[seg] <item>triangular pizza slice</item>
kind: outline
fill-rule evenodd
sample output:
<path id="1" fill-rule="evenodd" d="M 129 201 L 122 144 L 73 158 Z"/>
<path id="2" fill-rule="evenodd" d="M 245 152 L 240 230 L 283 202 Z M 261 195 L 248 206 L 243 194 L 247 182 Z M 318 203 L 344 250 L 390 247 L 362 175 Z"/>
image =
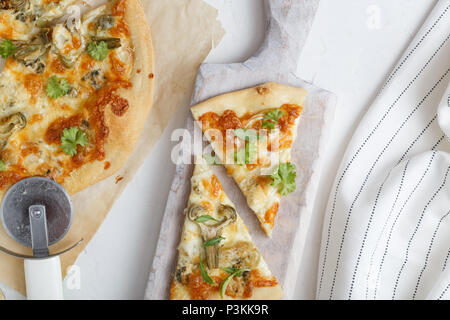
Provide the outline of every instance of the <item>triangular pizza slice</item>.
<path id="1" fill-rule="evenodd" d="M 233 177 L 246 197 L 249 207 L 254 211 L 267 235 L 271 235 L 281 198 L 295 190 L 296 168 L 291 162 L 291 151 L 296 134 L 305 99 L 307 93 L 304 89 L 287 86 L 275 83 L 267 83 L 257 87 L 221 95 L 194 106 L 191 110 L 195 119 L 210 142 L 216 154 L 226 168 L 228 173 Z"/>
<path id="2" fill-rule="evenodd" d="M 170 292 L 170 298 L 176 300 L 204 300 L 233 299 L 237 300 L 250 299 L 281 299 L 282 291 L 275 278 L 253 242 L 244 223 L 238 214 L 233 204 L 224 192 L 218 179 L 203 159 L 198 159 L 191 181 L 191 192 L 187 207 L 185 211 L 186 216 L 178 251 L 178 261 Z"/>

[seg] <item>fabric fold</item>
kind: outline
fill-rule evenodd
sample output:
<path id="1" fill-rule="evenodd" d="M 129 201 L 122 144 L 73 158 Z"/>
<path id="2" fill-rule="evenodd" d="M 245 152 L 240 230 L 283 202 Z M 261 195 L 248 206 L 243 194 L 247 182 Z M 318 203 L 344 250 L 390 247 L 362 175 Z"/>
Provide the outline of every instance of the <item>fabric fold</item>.
<path id="1" fill-rule="evenodd" d="M 346 151 L 331 192 L 324 221 L 317 285 L 317 299 L 412 299 L 435 298 L 450 298 L 450 289 L 443 293 L 449 278 L 442 275 L 446 272 L 443 266 L 450 251 L 450 176 L 450 145 L 440 126 L 448 128 L 448 115 L 436 110 L 446 91 L 450 77 L 450 0 L 440 0 L 437 4 L 421 29 L 401 59 L 358 127 Z"/>

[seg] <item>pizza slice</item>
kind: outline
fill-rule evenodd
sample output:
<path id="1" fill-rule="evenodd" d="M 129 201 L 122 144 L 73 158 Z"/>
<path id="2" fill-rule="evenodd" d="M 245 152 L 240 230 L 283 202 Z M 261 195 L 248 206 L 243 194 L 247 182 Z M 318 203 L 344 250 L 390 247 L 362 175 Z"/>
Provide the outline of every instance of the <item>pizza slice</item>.
<path id="1" fill-rule="evenodd" d="M 274 83 L 267 83 L 257 87 L 221 95 L 194 106 L 191 110 L 195 119 L 210 142 L 215 153 L 226 168 L 228 173 L 233 177 L 246 197 L 249 207 L 254 211 L 267 235 L 271 236 L 274 223 L 279 207 L 281 198 L 296 190 L 296 167 L 291 162 L 291 151 L 293 143 L 296 137 L 299 121 L 306 95 L 306 90 L 299 88 L 291 87 Z"/>
<path id="2" fill-rule="evenodd" d="M 224 192 L 219 181 L 203 159 L 198 159 L 191 181 L 191 191 L 179 248 L 178 262 L 171 287 L 170 298 L 174 300 L 216 300 L 221 298 L 226 299 L 280 299 L 282 295 L 282 290 L 252 240 L 244 223 L 237 213 L 233 204 Z"/>

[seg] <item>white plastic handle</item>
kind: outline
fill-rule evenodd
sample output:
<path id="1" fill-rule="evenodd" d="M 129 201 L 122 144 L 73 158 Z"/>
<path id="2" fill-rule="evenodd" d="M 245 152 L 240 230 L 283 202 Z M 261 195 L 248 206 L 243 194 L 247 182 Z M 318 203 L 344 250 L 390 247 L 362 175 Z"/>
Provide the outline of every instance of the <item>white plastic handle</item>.
<path id="1" fill-rule="evenodd" d="M 27 296 L 28 300 L 63 300 L 63 292 L 62 277 L 60 259 L 58 256 L 43 260 L 25 260 L 24 264 Z"/>

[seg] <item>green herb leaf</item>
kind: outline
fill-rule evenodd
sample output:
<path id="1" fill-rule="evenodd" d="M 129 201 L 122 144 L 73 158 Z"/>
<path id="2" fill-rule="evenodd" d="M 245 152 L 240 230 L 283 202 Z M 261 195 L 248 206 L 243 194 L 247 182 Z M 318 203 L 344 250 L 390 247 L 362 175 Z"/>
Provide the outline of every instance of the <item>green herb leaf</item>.
<path id="1" fill-rule="evenodd" d="M 76 127 L 72 127 L 72 128 L 64 130 L 62 135 L 61 138 L 61 147 L 64 153 L 65 153 L 70 156 L 73 156 L 77 154 L 77 145 L 81 145 L 83 148 L 87 143 L 87 137 L 85 133 Z"/>
<path id="2" fill-rule="evenodd" d="M 220 293 L 222 298 L 224 298 L 226 291 L 227 288 L 232 279 L 236 276 L 241 277 L 244 272 L 249 271 L 251 270 L 247 269 L 226 268 L 222 268 L 222 270 L 227 271 L 225 272 L 232 273 L 221 283 L 220 288 Z"/>
<path id="3" fill-rule="evenodd" d="M 216 245 L 222 241 L 222 240 L 226 240 L 225 239 L 224 237 L 217 237 L 212 239 L 211 239 L 203 243 L 203 247 L 215 246 Z"/>
<path id="4" fill-rule="evenodd" d="M 3 160 L 0 159 L 0 171 L 5 171 L 6 169 L 6 165 Z"/>
<path id="5" fill-rule="evenodd" d="M 63 78 L 61 79 L 55 76 L 51 76 L 53 77 L 50 77 L 47 85 L 46 90 L 47 95 L 51 98 L 56 99 L 65 95 L 70 91 L 70 85 L 67 80 Z"/>
<path id="6" fill-rule="evenodd" d="M 199 223 L 203 223 L 209 221 L 219 222 L 219 221 L 211 216 L 207 215 L 203 215 L 203 216 L 198 217 L 195 221 Z"/>
<path id="7" fill-rule="evenodd" d="M 271 185 L 278 188 L 279 193 L 284 196 L 295 191 L 296 187 L 296 168 L 293 164 L 289 163 L 280 164 L 275 173 L 270 176 L 273 180 Z"/>
<path id="8" fill-rule="evenodd" d="M 104 60 L 108 57 L 109 51 L 107 43 L 104 41 L 101 41 L 97 42 L 92 42 L 89 44 L 87 49 L 89 54 L 96 60 L 100 61 Z"/>
<path id="9" fill-rule="evenodd" d="M 14 44 L 11 40 L 3 40 L 0 45 L 0 56 L 6 59 L 12 55 L 16 49 L 15 45 Z"/>
<path id="10" fill-rule="evenodd" d="M 273 130 L 274 129 L 276 124 L 281 117 L 283 116 L 283 112 L 281 110 L 277 109 L 269 112 L 265 114 L 263 119 L 262 128 Z"/>
<path id="11" fill-rule="evenodd" d="M 214 154 L 215 155 L 209 154 L 204 154 L 203 157 L 207 163 L 208 165 L 212 166 L 221 165 L 221 162 L 219 158 Z"/>
<path id="12" fill-rule="evenodd" d="M 239 165 L 248 164 L 252 164 L 256 162 L 257 156 L 258 146 L 257 142 L 253 141 L 254 142 L 247 142 L 244 148 L 239 149 L 234 155 L 234 161 Z"/>
<path id="13" fill-rule="evenodd" d="M 200 257 L 200 262 L 199 264 L 202 278 L 206 283 L 211 285 L 215 284 L 214 280 L 209 276 L 204 265 L 203 266 L 202 257 Z"/>
<path id="14" fill-rule="evenodd" d="M 232 268 L 225 267 L 221 268 L 222 270 L 230 274 L 232 274 L 239 270 L 240 269 Z"/>
<path id="15" fill-rule="evenodd" d="M 252 129 L 243 129 L 239 128 L 241 129 L 235 129 L 234 132 L 235 135 L 242 140 L 249 141 L 254 141 L 258 139 L 258 135 L 256 130 Z"/>

